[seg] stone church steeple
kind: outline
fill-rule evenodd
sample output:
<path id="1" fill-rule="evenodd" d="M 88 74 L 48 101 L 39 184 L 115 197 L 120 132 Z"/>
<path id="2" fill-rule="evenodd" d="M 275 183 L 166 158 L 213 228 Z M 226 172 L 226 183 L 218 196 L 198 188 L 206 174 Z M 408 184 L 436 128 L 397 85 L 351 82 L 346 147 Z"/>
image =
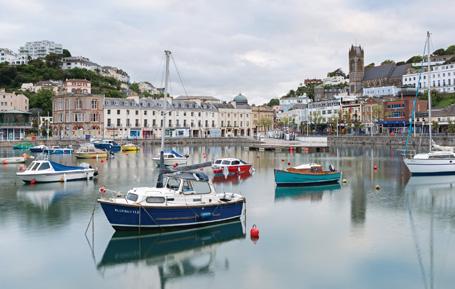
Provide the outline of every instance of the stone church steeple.
<path id="1" fill-rule="evenodd" d="M 362 82 L 364 75 L 364 51 L 361 46 L 357 46 L 351 45 L 349 52 L 349 74 L 350 94 L 357 94 L 362 93 Z"/>

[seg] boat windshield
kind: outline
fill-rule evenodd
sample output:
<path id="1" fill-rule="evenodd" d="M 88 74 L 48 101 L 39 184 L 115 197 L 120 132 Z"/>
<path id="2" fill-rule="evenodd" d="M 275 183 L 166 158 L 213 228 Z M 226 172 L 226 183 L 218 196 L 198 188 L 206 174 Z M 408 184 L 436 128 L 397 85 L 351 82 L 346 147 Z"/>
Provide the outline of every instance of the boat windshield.
<path id="1" fill-rule="evenodd" d="M 216 159 L 215 164 L 221 164 L 222 160 L 217 160 Z"/>
<path id="2" fill-rule="evenodd" d="M 200 181 L 188 180 L 184 180 L 182 190 L 183 194 L 207 194 L 211 192 L 210 186 L 208 182 Z"/>
<path id="3" fill-rule="evenodd" d="M 174 190 L 178 190 L 180 185 L 180 180 L 176 178 L 172 177 L 168 178 L 166 186 L 169 189 Z"/>
<path id="4" fill-rule="evenodd" d="M 231 164 L 234 165 L 238 165 L 241 163 L 237 160 L 234 160 L 234 162 L 233 160 Z"/>
<path id="5" fill-rule="evenodd" d="M 50 169 L 50 167 L 49 163 L 45 162 L 41 164 L 38 170 L 46 170 Z"/>
<path id="6" fill-rule="evenodd" d="M 37 167 L 41 164 L 37 162 L 32 162 L 27 169 L 28 170 L 33 171 L 37 169 Z"/>
<path id="7" fill-rule="evenodd" d="M 230 161 L 229 160 L 225 160 L 221 162 L 223 163 L 221 164 L 226 165 L 230 165 Z"/>

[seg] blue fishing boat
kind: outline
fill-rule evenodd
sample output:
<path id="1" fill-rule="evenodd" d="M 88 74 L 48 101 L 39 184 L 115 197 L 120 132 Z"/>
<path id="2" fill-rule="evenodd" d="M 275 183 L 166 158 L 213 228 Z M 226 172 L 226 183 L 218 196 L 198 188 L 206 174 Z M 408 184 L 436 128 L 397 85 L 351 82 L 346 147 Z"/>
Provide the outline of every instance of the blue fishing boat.
<path id="1" fill-rule="evenodd" d="M 114 191 L 114 196 L 108 196 L 104 195 L 98 200 L 108 220 L 115 230 L 140 229 L 164 229 L 169 228 L 176 229 L 208 225 L 240 218 L 244 211 L 246 199 L 243 195 L 232 193 L 217 193 L 205 173 L 188 171 L 163 174 L 161 183 L 155 187 L 140 187 L 129 190 L 126 195 Z M 105 188 L 101 188 L 100 192 L 105 192 Z"/>
<path id="2" fill-rule="evenodd" d="M 43 145 L 36 145 L 38 146 L 34 146 L 29 149 L 31 151 L 29 152 L 36 153 L 42 153 L 46 148 L 47 150 L 47 146 Z"/>
<path id="3" fill-rule="evenodd" d="M 334 183 L 338 183 L 341 177 L 341 172 L 335 170 L 335 169 L 331 164 L 328 170 L 323 170 L 322 165 L 311 163 L 313 164 L 306 164 L 295 167 L 292 167 L 285 170 L 281 170 L 275 169 L 274 173 L 275 177 L 275 181 L 278 186 L 291 186 L 316 185 L 320 185 Z"/>
<path id="4" fill-rule="evenodd" d="M 51 147 L 47 147 L 43 149 L 43 152 L 46 154 L 55 154 L 59 155 L 68 154 L 72 154 L 74 149 L 66 147 L 53 146 Z"/>
<path id="5" fill-rule="evenodd" d="M 92 142 L 96 149 L 97 148 L 103 150 L 108 151 L 112 153 L 116 153 L 121 151 L 121 145 L 112 140 L 104 139 L 106 140 L 96 140 Z"/>

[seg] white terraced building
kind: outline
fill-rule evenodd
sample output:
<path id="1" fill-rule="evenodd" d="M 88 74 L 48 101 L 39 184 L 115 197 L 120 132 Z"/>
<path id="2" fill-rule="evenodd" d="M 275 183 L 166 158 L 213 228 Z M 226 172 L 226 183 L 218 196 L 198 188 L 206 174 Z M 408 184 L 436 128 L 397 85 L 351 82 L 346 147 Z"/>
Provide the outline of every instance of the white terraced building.
<path id="1" fill-rule="evenodd" d="M 431 89 L 437 90 L 440 92 L 455 92 L 455 63 L 448 64 L 438 65 L 431 67 L 431 79 Z M 412 73 L 403 75 L 403 85 L 416 88 L 419 80 L 419 73 Z M 426 89 L 428 86 L 428 72 L 426 71 L 422 73 L 421 82 L 421 88 Z"/>
<path id="2" fill-rule="evenodd" d="M 62 68 L 63 70 L 76 68 L 85 69 L 93 71 L 100 68 L 100 67 L 97 63 L 92 62 L 87 58 L 79 56 L 75 57 L 68 57 L 62 58 Z"/>
<path id="3" fill-rule="evenodd" d="M 205 103 L 199 104 L 193 101 L 183 101 L 173 100 L 171 107 L 169 104 L 165 105 L 165 101 L 160 99 L 131 97 L 127 99 L 109 98 L 105 98 L 104 107 L 104 122 L 105 137 L 118 138 L 160 138 L 161 134 L 162 122 L 164 118 L 163 113 L 166 113 L 166 135 L 173 137 L 209 137 L 217 126 L 218 116 L 217 110 L 213 104 Z"/>

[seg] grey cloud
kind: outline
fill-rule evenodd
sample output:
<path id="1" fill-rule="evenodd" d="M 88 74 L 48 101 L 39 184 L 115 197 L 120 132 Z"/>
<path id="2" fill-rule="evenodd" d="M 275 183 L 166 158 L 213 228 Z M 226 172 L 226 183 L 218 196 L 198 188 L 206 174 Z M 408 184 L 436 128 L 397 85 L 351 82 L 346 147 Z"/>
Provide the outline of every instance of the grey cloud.
<path id="1" fill-rule="evenodd" d="M 32 0 L 14 1 L 0 0 L 0 19 L 0 46 L 16 48 L 29 40 L 48 39 L 60 42 L 74 54 L 86 56 L 99 63 L 118 66 L 128 71 L 135 81 L 148 80 L 157 85 L 161 83 L 163 50 L 172 49 L 189 94 L 200 94 L 222 96 L 227 99 L 241 91 L 254 103 L 263 103 L 272 97 L 280 96 L 296 86 L 306 78 L 323 77 L 327 71 L 340 67 L 347 69 L 347 50 L 351 44 L 357 42 L 366 48 L 366 62 L 378 62 L 386 58 L 400 60 L 419 53 L 423 45 L 426 29 L 434 31 L 434 43 L 436 47 L 444 47 L 451 44 L 454 37 L 453 27 L 455 21 L 450 10 L 451 1 L 436 0 L 429 8 L 426 1 L 412 1 L 412 5 L 396 1 L 363 1 L 355 0 L 339 1 L 335 0 L 305 1 L 292 0 L 278 1 L 247 0 L 243 1 L 205 1 L 150 0 L 128 1 L 117 0 L 89 1 L 36 1 Z M 176 81 L 172 86 L 174 94 L 183 94 L 182 90 Z M 173 80 L 178 80 L 174 72 Z"/>

